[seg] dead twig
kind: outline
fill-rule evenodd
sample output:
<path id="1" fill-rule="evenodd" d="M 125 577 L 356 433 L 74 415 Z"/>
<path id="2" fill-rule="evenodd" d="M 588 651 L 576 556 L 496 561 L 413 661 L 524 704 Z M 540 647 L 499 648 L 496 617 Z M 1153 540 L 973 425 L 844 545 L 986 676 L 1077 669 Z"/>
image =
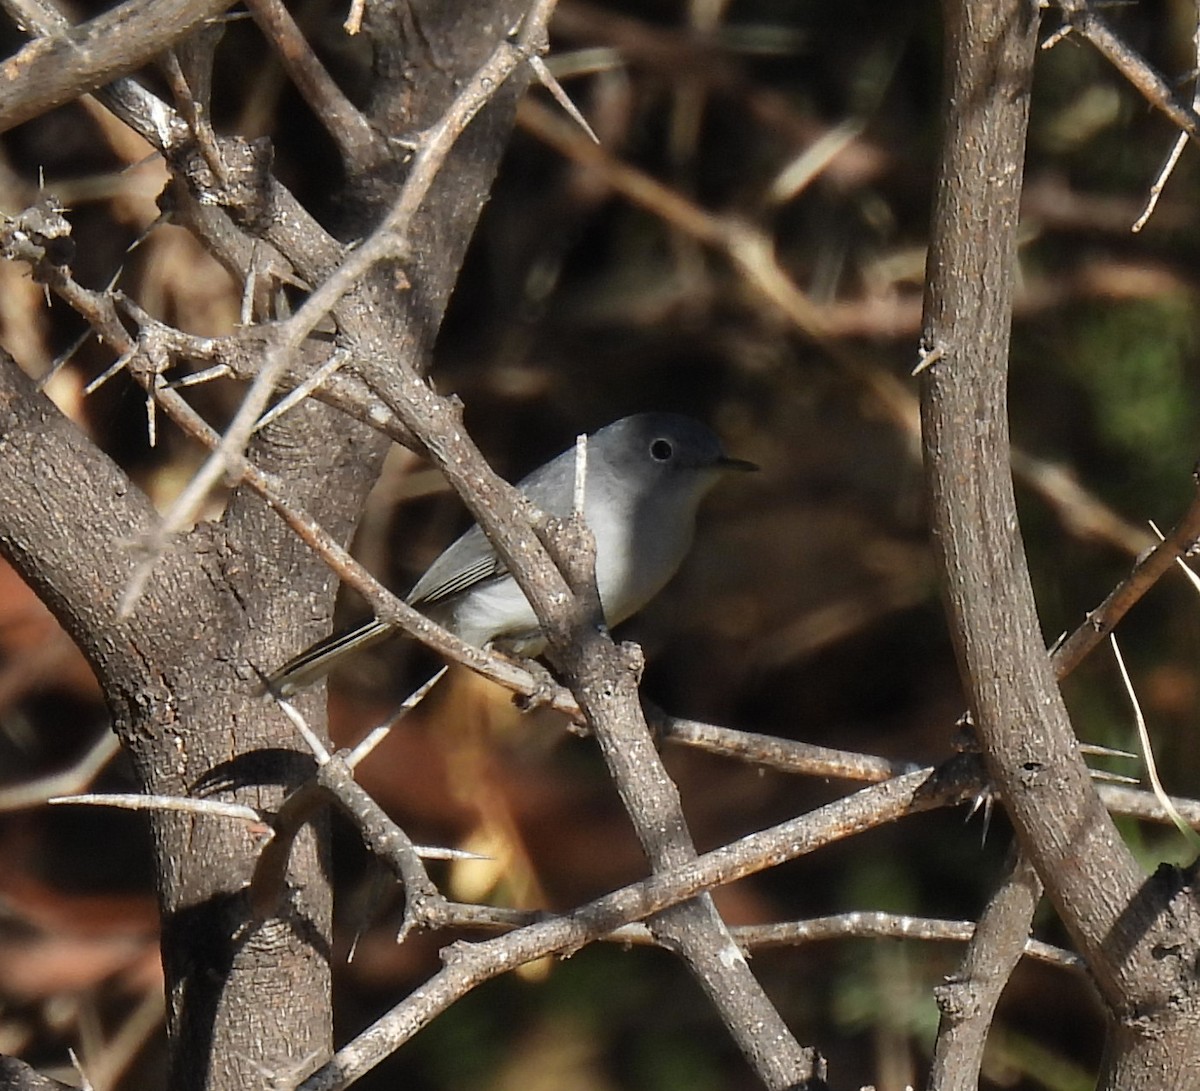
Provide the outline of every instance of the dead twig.
<path id="1" fill-rule="evenodd" d="M 556 953 L 570 953 L 625 924 L 645 918 L 704 891 L 900 817 L 967 798 L 981 787 L 980 772 L 973 759 L 959 757 L 937 770 L 923 770 L 866 788 L 841 800 L 698 857 L 688 863 L 599 898 L 564 916 L 543 920 L 494 939 L 468 944 L 455 944 L 444 953 L 445 968 L 351 1042 L 299 1086 L 299 1091 L 333 1091 L 359 1078 L 402 1045 L 452 1003 L 483 982 L 532 960 Z"/>
<path id="2" fill-rule="evenodd" d="M 1036 872 L 1014 848 L 1008 872 L 973 931 L 960 971 L 934 990 L 941 1016 L 930 1074 L 929 1091 L 977 1091 L 985 1047 L 1001 993 L 1027 948 L 1033 917 L 1044 890 Z"/>

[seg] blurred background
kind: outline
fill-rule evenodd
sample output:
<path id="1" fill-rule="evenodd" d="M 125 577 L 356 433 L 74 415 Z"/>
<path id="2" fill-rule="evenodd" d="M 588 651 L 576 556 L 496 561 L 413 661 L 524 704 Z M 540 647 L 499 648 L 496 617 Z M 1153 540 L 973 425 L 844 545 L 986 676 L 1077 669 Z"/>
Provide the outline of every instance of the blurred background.
<path id="1" fill-rule="evenodd" d="M 926 537 L 913 380 L 932 182 L 939 136 L 940 28 L 936 2 L 561 0 L 549 63 L 602 139 L 599 152 L 540 89 L 529 96 L 443 330 L 432 381 L 464 398 L 469 429 L 499 471 L 514 480 L 588 431 L 626 413 L 663 408 L 701 416 L 762 473 L 724 482 L 705 505 L 694 551 L 675 582 L 620 633 L 646 649 L 645 695 L 673 714 L 820 744 L 929 763 L 948 755 L 962 700 Z M 1040 55 L 1029 144 L 1010 408 L 1023 527 L 1047 642 L 1079 623 L 1151 540 L 1147 519 L 1169 526 L 1190 500 L 1199 441 L 1197 152 L 1188 147 L 1145 229 L 1131 232 L 1175 134 L 1086 44 L 1068 39 Z M 149 843 L 143 821 L 126 813 L 27 806 L 38 779 L 105 757 L 106 714 L 86 666 L 27 588 L 0 566 L 0 1048 L 62 1075 L 72 1045 L 97 1089 L 162 1086 L 161 999 Z M 466 676 L 447 683 L 363 766 L 363 781 L 417 841 L 474 848 L 493 859 L 437 872 L 456 896 L 521 907 L 565 908 L 643 875 L 646 867 L 594 746 L 545 716 L 519 717 L 505 696 Z M 755 1084 L 688 973 L 666 953 L 597 944 L 563 963 L 538 964 L 477 989 L 359 1086 L 590 1091 L 749 1088 Z M 39 176 L 72 213 L 78 278 L 93 288 L 116 282 L 152 313 L 193 333 L 223 334 L 238 320 L 239 289 L 181 228 L 159 225 L 129 254 L 154 219 L 164 167 L 99 106 L 81 102 L 13 130 L 0 142 L 0 208 L 13 213 L 35 200 Z M 759 952 L 752 964 L 798 1037 L 828 1055 L 834 1084 L 894 1091 L 923 1078 L 937 1017 L 930 989 L 955 968 L 960 948 L 913 941 L 841 940 Z M 833 847 L 716 893 L 730 923 L 784 921 L 861 909 L 967 919 L 978 916 L 1000 874 L 1009 831 L 958 811 L 922 816 Z M 1088 983 L 1063 971 L 1024 964 L 1007 990 L 988 1051 L 987 1088 L 1090 1089 L 1102 1046 L 1100 1015 Z M 400 900 L 346 828 L 337 828 L 339 1042 L 387 1009 L 437 967 L 442 935 L 394 943 Z M 328 225 L 338 222 L 336 156 L 251 22 L 231 22 L 220 52 L 214 115 L 221 131 L 274 139 L 278 175 Z M 1121 624 L 1120 635 L 1169 791 L 1197 795 L 1198 601 L 1182 577 L 1166 580 Z M 203 455 L 168 428 L 148 447 L 144 397 L 123 374 L 85 398 L 83 388 L 112 362 L 88 340 L 50 384 L 49 393 L 159 503 L 170 501 Z M 852 784 L 793 777 L 669 746 L 665 754 L 702 850 L 852 791 Z M 356 551 L 401 591 L 467 523 L 440 477 L 397 449 L 370 503 Z M 332 680 L 332 717 L 339 742 L 356 741 L 431 671 L 432 660 L 408 641 L 378 648 Z M 72 348 L 84 327 L 15 266 L 0 266 L 0 342 L 36 377 Z M 1104 9 L 1119 32 L 1188 95 L 1194 4 L 1150 1 Z M 1134 739 L 1128 702 L 1108 653 L 1097 653 L 1065 686 L 1080 738 L 1123 747 Z M 342 8 L 308 0 L 293 9 L 324 61 L 353 90 L 365 48 L 341 31 Z M 1121 828 L 1148 866 L 1184 853 L 1173 833 L 1125 822 Z M 216 382 L 188 394 L 216 423 L 229 416 L 240 391 Z M 101 790 L 130 790 L 133 778 L 118 756 L 92 782 Z M 1066 942 L 1048 912 L 1038 935 Z"/>

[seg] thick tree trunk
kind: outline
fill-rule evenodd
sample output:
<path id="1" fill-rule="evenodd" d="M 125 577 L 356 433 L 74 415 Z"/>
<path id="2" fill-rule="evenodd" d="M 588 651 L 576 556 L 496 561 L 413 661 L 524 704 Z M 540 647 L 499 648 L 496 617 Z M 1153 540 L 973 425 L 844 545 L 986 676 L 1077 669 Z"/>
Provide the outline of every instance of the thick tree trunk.
<path id="1" fill-rule="evenodd" d="M 159 520 L 146 498 L 6 359 L 0 367 L 0 548 L 51 607 L 97 671 L 120 738 L 132 755 L 145 792 L 237 801 L 268 812 L 313 769 L 313 760 L 288 720 L 261 691 L 260 677 L 329 627 L 337 581 L 269 508 L 248 493 L 235 492 L 222 518 L 179 536 L 159 559 L 129 618 L 117 608 Z M 273 918 L 257 923 L 249 918 L 244 888 L 261 847 L 262 830 L 240 821 L 166 811 L 153 816 L 171 1049 L 171 1087 L 241 1090 L 307 1074 L 331 1053 L 330 964 L 332 910 L 324 822 L 315 821 L 291 853 L 285 898 Z M 522 70 L 482 113 L 444 167 L 413 223 L 413 247 L 399 279 L 394 267 L 357 289 L 354 372 L 403 366 L 424 372 L 463 255 L 508 138 L 518 97 L 529 76 Z M 377 54 L 374 122 L 391 157 L 348 179 L 347 234 L 360 236 L 378 221 L 394 199 L 410 158 L 404 142 L 439 117 L 463 83 L 517 22 L 524 6 L 510 2 L 447 13 L 443 5 L 370 5 L 368 26 Z M 298 504 L 341 541 L 348 541 L 388 444 L 328 407 L 308 401 L 255 438 L 249 452 L 256 465 L 287 480 Z M 295 221 L 271 221 L 256 224 L 305 275 L 330 272 L 328 241 L 304 238 Z M 322 689 L 297 701 L 312 728 L 325 734 Z"/>

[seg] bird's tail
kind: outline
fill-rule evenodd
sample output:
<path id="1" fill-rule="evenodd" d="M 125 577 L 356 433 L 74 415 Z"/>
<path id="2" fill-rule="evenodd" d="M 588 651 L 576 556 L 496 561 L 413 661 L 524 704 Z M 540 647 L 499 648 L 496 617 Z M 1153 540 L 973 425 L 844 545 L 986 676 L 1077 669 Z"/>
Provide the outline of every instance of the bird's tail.
<path id="1" fill-rule="evenodd" d="M 285 698 L 321 679 L 337 666 L 345 656 L 363 648 L 370 646 L 395 633 L 394 627 L 373 619 L 350 630 L 330 636 L 312 645 L 279 668 L 266 679 L 265 690 L 278 697 Z"/>

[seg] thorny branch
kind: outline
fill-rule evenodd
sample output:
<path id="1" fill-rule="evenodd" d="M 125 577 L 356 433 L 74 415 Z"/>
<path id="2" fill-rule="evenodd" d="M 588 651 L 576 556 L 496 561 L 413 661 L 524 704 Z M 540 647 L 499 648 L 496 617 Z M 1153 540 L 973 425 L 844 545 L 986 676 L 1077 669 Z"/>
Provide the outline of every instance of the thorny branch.
<path id="1" fill-rule="evenodd" d="M 1014 851 L 1008 872 L 975 929 L 959 972 L 934 990 L 941 1017 L 928 1086 L 930 1091 L 976 1091 L 985 1047 L 999 998 L 1012 972 L 1025 951 L 1033 917 L 1043 891 L 1041 881 L 1027 861 Z"/>
<path id="2" fill-rule="evenodd" d="M 21 25 L 45 27 L 49 33 L 0 63 L 0 133 L 130 73 L 166 50 L 169 46 L 223 13 L 232 0 L 206 0 L 197 4 L 188 0 L 130 0 L 78 26 L 68 26 L 57 9 L 34 0 L 15 1 L 7 7 Z"/>
<path id="3" fill-rule="evenodd" d="M 1058 0 L 1057 5 L 1063 17 L 1063 27 L 1043 45 L 1052 46 L 1070 33 L 1086 40 L 1113 65 L 1150 105 L 1161 112 L 1194 141 L 1200 141 L 1200 117 L 1194 107 L 1180 102 L 1167 82 L 1132 48 L 1117 34 L 1086 0 Z"/>
<path id="4" fill-rule="evenodd" d="M 583 709 L 611 759 L 620 763 L 627 754 L 638 754 L 641 767 L 658 766 L 658 775 L 646 781 L 631 763 L 618 772 L 617 780 L 656 869 L 694 857 L 676 796 L 660 766 L 641 718 L 634 679 L 622 654 L 587 622 L 597 603 L 593 577 L 588 574 L 583 597 L 562 593 L 562 580 L 529 528 L 528 517 L 508 486 L 494 477 L 462 434 L 456 407 L 434 396 L 414 373 L 402 368 L 375 378 L 382 399 L 420 439 L 487 528 L 550 632 L 552 649 L 582 697 Z M 128 610 L 171 533 L 192 520 L 198 505 L 216 480 L 246 474 L 242 451 L 289 359 L 315 326 L 377 263 L 406 255 L 408 226 L 459 133 L 511 72 L 545 43 L 544 23 L 554 4 L 536 3 L 515 42 L 502 42 L 440 121 L 426 133 L 395 204 L 375 233 L 346 257 L 269 340 L 258 373 L 210 459 L 173 505 L 125 597 Z M 758 986 L 735 947 L 706 898 L 668 911 L 657 925 L 684 954 L 768 1086 L 784 1088 L 810 1079 L 814 1060 L 796 1044 Z M 161 384 L 163 355 L 146 353 L 150 367 L 141 376 L 164 404 L 172 400 Z M 611 727 L 625 720 L 638 732 L 626 746 L 614 745 Z M 619 678 L 623 718 L 611 699 L 613 678 Z M 121 339 L 110 305 L 106 323 L 111 340 Z M 581 612 L 575 604 L 589 599 L 594 606 Z"/>
<path id="5" fill-rule="evenodd" d="M 329 1091 L 359 1078 L 395 1050 L 453 1002 L 483 982 L 532 960 L 556 953 L 570 953 L 613 929 L 662 911 L 683 896 L 690 896 L 741 877 L 750 860 L 768 867 L 903 815 L 967 798 L 978 784 L 971 760 L 957 759 L 939 771 L 924 770 L 864 789 L 850 797 L 695 858 L 691 862 L 605 896 L 564 915 L 535 923 L 498 938 L 470 944 L 457 944 L 446 952 L 445 968 L 341 1050 L 334 1059 L 300 1084 L 301 1091 Z"/>
<path id="6" fill-rule="evenodd" d="M 1103 807 L 1084 766 L 1055 677 L 1045 658 L 1011 484 L 1007 406 L 1007 381 L 1019 205 L 1037 29 L 1034 7 L 1019 0 L 947 0 L 945 123 L 928 261 L 922 350 L 941 359 L 921 376 L 922 425 L 931 518 L 958 660 L 985 760 L 1002 793 L 1020 844 L 1064 924 L 1079 946 L 1113 1015 L 1102 1087 L 1144 1086 L 1187 1085 L 1194 1075 L 1195 951 L 1200 928 L 1188 880 L 1148 883 Z M 1136 1033 L 1116 1013 L 1146 1013 Z"/>
<path id="7" fill-rule="evenodd" d="M 363 589 L 381 617 L 400 622 L 434 646 L 519 691 L 532 692 L 530 676 L 507 661 L 465 646 L 426 621 L 369 579 L 321 529 L 286 499 L 286 491 L 279 482 L 255 469 L 240 453 L 246 438 L 238 433 L 231 442 L 227 433 L 228 450 L 221 456 L 220 470 L 256 488 L 321 555 L 326 558 L 346 582 Z M 295 366 L 291 356 L 323 316 L 331 311 L 364 271 L 379 262 L 404 256 L 404 223 L 422 200 L 421 185 L 427 186 L 433 176 L 414 171 L 419 180 L 411 194 L 406 190 L 376 237 L 377 245 L 365 258 L 358 257 L 370 244 L 353 253 L 335 276 L 328 279 L 311 295 L 312 311 L 278 327 L 268 358 L 276 364 L 275 373 L 262 382 L 268 399 L 276 378 Z M 666 737 L 727 753 L 736 748 L 753 759 L 786 768 L 796 764 L 811 769 L 814 762 L 834 774 L 871 780 L 917 775 L 894 764 L 858 755 L 848 757 L 834 752 L 800 754 L 800 745 L 760 737 L 735 739 L 707 726 L 671 720 Z M 1139 563 L 1129 581 L 1111 595 L 1097 612 L 1055 656 L 1055 666 L 1061 676 L 1071 669 L 1165 570 L 1166 566 L 1195 539 L 1200 518 L 1194 505 L 1169 541 Z M 128 335 L 111 304 L 93 307 L 96 323 L 115 349 L 142 359 L 131 368 L 176 422 L 213 448 L 219 439 L 176 393 L 162 384 L 160 366 L 146 368 L 145 363 L 163 357 L 148 347 L 146 316 L 139 316 L 144 336 L 136 341 Z M 708 854 L 688 865 L 661 872 L 645 884 L 642 897 L 648 898 L 650 907 L 640 906 L 634 921 L 711 888 L 712 883 L 730 880 L 711 877 L 675 888 L 673 893 L 662 892 L 677 873 L 689 866 L 703 872 L 713 854 Z M 747 270 L 764 268 L 764 251 L 755 248 L 761 240 L 742 234 L 740 225 L 729 224 L 727 233 L 712 236 L 711 242 L 728 250 Z M 470 964 L 466 973 L 490 975 L 512 967 L 519 956 L 496 942 L 494 965 L 486 966 L 476 958 L 483 945 L 461 960 Z M 54 287 L 68 297 L 83 299 L 68 277 L 56 276 Z M 565 691 L 558 690 L 553 700 L 557 706 L 578 716 L 580 711 Z M 577 943 L 566 939 L 559 947 L 547 938 L 541 940 L 543 952 L 569 949 Z M 409 895 L 427 893 L 412 874 L 405 875 Z M 516 48 L 512 56 L 506 55 L 503 63 L 517 65 L 529 55 Z M 524 939 L 511 945 L 513 952 L 537 948 L 537 944 Z M 700 232 L 711 230 L 711 221 L 689 221 L 690 229 Z M 245 415 L 252 428 L 266 400 Z M 400 411 L 389 407 L 391 426 L 399 430 Z M 405 395 L 403 389 L 386 392 L 392 406 Z M 344 1050 L 347 1064 L 363 1064 L 360 1056 Z M 465 112 L 453 124 L 460 130 L 469 114 Z M 767 867 L 777 862 L 773 856 L 753 867 Z M 420 435 L 416 417 L 405 423 Z M 1102 795 L 1116 797 L 1116 790 L 1101 789 Z M 438 166 L 437 153 L 431 153 L 434 174 Z M 539 922 L 530 928 L 545 928 L 548 922 Z M 213 349 L 216 359 L 226 346 Z M 605 908 L 593 908 L 594 913 L 604 915 Z M 464 474 L 464 488 L 472 484 Z M 430 912 L 429 921 L 436 919 L 438 913 Z M 794 310 L 797 297 L 789 295 Z M 397 1016 L 400 1022 L 414 1016 Z M 380 402 L 374 403 L 377 416 Z M 368 824 L 360 818 L 364 831 Z M 659 891 L 654 897 L 646 891 Z M 453 961 L 447 972 L 456 968 Z M 434 146 L 432 139 L 425 150 Z"/>
<path id="8" fill-rule="evenodd" d="M 233 470 L 293 356 L 321 320 L 380 262 L 406 256 L 410 223 L 459 136 L 473 117 L 535 48 L 545 48 L 545 22 L 553 8 L 553 0 L 543 0 L 530 11 L 516 42 L 499 42 L 492 56 L 461 92 L 438 124 L 423 135 L 420 147 L 393 207 L 370 237 L 348 254 L 337 270 L 310 293 L 301 307 L 273 331 L 260 358 L 259 369 L 213 454 L 175 501 L 153 542 L 147 543 L 148 555 L 126 594 L 125 608 L 130 609 L 158 556 L 175 533 L 192 522 L 210 490 Z"/>
<path id="9" fill-rule="evenodd" d="M 381 615 L 406 621 L 420 637 L 446 654 L 460 658 L 512 688 L 529 694 L 539 684 L 509 661 L 464 645 L 394 598 L 361 570 L 317 525 L 287 501 L 285 487 L 243 459 L 240 468 L 240 480 L 255 488 L 285 519 L 331 563 L 347 583 L 354 585 L 367 594 Z M 835 752 L 814 752 L 800 744 L 742 735 L 684 721 L 668 721 L 666 735 L 723 752 L 738 750 L 781 767 L 793 767 L 834 775 L 878 779 L 898 774 L 904 767 L 856 755 L 841 755 Z M 79 288 L 63 270 L 57 270 L 49 277 L 64 297 L 73 300 L 123 352 L 136 354 L 140 346 L 115 318 L 102 295 Z M 211 447 L 217 442 L 217 436 L 175 391 L 164 385 L 156 371 L 135 366 L 130 370 L 153 391 L 158 402 L 181 428 Z M 451 908 L 436 901 L 427 903 L 415 919 L 430 926 L 454 915 Z M 554 703 L 577 716 L 579 712 L 564 691 L 559 691 Z M 1150 583 L 1145 577 L 1137 581 L 1138 593 L 1143 593 Z M 1119 790 L 1103 789 L 1106 795 L 1118 796 Z M 1164 555 L 1171 555 L 1169 546 L 1164 548 Z M 413 889 L 419 891 L 422 885 L 413 883 Z M 1160 575 L 1164 565 L 1154 569 Z"/>

